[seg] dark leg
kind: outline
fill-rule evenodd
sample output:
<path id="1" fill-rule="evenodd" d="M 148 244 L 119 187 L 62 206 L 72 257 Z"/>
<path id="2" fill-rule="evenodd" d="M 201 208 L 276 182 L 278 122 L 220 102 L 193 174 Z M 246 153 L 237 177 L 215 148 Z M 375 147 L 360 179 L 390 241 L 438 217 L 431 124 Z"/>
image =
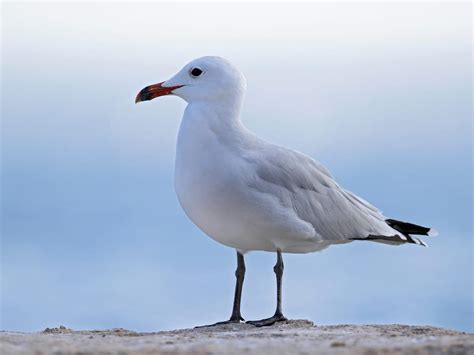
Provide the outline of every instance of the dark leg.
<path id="1" fill-rule="evenodd" d="M 241 305 L 241 298 L 246 268 L 245 267 L 244 257 L 241 253 L 237 251 L 237 268 L 235 272 L 236 280 L 234 299 L 232 314 L 229 321 L 239 322 L 244 320 L 241 315 L 240 311 Z"/>
<path id="2" fill-rule="evenodd" d="M 247 323 L 254 325 L 258 327 L 273 325 L 274 323 L 287 320 L 287 318 L 283 316 L 281 304 L 282 280 L 284 265 L 281 252 L 279 249 L 277 252 L 277 262 L 274 267 L 274 271 L 276 275 L 277 289 L 277 305 L 275 313 L 272 317 L 260 320 L 254 321 L 247 321 Z"/>
<path id="3" fill-rule="evenodd" d="M 245 273 L 245 266 L 244 257 L 241 253 L 237 251 L 237 268 L 235 272 L 236 280 L 233 308 L 231 316 L 229 320 L 219 322 L 209 325 L 195 327 L 197 328 L 214 326 L 224 324 L 236 323 L 240 323 L 241 320 L 244 321 L 240 313 L 241 297 L 244 279 Z"/>

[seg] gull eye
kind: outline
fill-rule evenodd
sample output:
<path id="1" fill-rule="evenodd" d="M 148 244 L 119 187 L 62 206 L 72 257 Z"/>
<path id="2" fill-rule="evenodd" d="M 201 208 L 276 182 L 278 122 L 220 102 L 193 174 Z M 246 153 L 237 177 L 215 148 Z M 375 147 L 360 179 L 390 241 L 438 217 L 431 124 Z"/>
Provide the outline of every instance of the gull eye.
<path id="1" fill-rule="evenodd" d="M 190 72 L 193 77 L 197 77 L 201 75 L 203 71 L 199 68 L 196 67 L 192 69 L 191 72 Z"/>

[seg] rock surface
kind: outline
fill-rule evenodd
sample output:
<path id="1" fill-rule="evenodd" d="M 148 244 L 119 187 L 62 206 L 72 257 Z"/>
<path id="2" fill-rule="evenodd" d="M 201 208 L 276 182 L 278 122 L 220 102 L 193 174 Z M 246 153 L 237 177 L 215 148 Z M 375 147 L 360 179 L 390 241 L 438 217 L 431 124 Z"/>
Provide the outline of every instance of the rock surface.
<path id="1" fill-rule="evenodd" d="M 474 354 L 474 334 L 460 332 L 427 326 L 385 325 L 352 325 L 314 326 L 312 322 L 304 320 L 292 320 L 269 327 L 259 328 L 246 324 L 237 324 L 195 329 L 188 329 L 150 333 L 140 333 L 123 329 L 84 331 L 74 331 L 63 326 L 56 328 L 48 328 L 40 333 L 0 332 L 0 354 L 175 354 L 189 353 L 198 354 L 239 354 L 244 353 L 267 354 L 377 354 L 460 354 Z"/>

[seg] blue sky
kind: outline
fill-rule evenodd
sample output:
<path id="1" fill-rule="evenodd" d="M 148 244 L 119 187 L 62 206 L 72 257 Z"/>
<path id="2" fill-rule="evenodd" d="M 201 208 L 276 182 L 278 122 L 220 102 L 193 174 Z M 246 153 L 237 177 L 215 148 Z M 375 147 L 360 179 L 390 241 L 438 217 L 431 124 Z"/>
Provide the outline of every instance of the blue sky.
<path id="1" fill-rule="evenodd" d="M 192 225 L 178 205 L 173 188 L 174 145 L 184 102 L 172 96 L 135 106 L 134 97 L 143 86 L 168 79 L 189 60 L 204 55 L 220 55 L 234 62 L 247 75 L 248 87 L 243 113 L 245 124 L 267 140 L 303 151 L 326 165 L 342 185 L 380 207 L 387 216 L 435 227 L 441 236 L 428 240 L 429 248 L 358 243 L 332 247 L 320 253 L 285 256 L 284 311 L 289 318 L 309 318 L 317 324 L 356 323 L 393 323 L 428 324 L 473 331 L 472 162 L 471 4 L 446 4 L 242 4 L 238 5 L 125 3 L 41 4 L 2 4 L 2 188 L 1 329 L 32 331 L 62 324 L 77 329 L 122 327 L 137 330 L 156 330 L 195 326 L 228 318 L 233 297 L 235 258 L 233 250 L 217 244 Z M 243 316 L 251 320 L 268 316 L 274 311 L 274 255 L 259 252 L 248 254 L 242 307 Z"/>

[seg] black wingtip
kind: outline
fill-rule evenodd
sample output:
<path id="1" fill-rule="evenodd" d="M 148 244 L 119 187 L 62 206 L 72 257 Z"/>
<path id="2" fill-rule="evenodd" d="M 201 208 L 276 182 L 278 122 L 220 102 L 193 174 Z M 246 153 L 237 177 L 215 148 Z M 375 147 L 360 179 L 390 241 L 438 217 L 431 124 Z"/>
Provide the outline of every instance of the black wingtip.
<path id="1" fill-rule="evenodd" d="M 431 228 L 425 227 L 418 225 L 393 219 L 386 219 L 385 222 L 391 227 L 400 232 L 404 234 L 423 235 L 429 235 L 432 230 Z"/>

